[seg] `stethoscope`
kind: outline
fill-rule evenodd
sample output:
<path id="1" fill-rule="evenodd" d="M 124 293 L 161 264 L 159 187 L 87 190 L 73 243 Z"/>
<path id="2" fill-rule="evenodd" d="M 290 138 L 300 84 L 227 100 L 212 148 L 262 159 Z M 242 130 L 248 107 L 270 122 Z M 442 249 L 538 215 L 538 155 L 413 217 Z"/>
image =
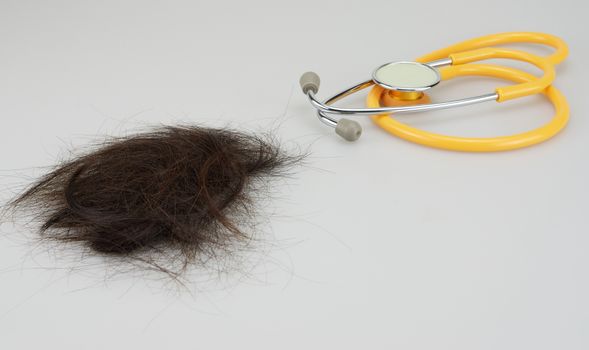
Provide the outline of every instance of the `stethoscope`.
<path id="1" fill-rule="evenodd" d="M 300 79 L 301 88 L 317 111 L 319 119 L 328 126 L 335 128 L 335 132 L 347 141 L 356 141 L 363 132 L 359 122 L 345 118 L 335 119 L 332 115 L 371 115 L 374 122 L 388 132 L 409 141 L 436 148 L 460 151 L 484 152 L 510 150 L 537 144 L 550 138 L 559 132 L 568 122 L 569 109 L 565 97 L 552 84 L 555 78 L 554 66 L 566 58 L 568 51 L 566 43 L 559 38 L 549 34 L 528 32 L 512 32 L 485 36 L 465 41 L 433 52 L 419 58 L 414 62 L 390 62 L 375 69 L 371 79 L 353 86 L 321 102 L 316 97 L 320 83 L 319 76 L 313 72 L 304 73 Z M 555 116 L 546 124 L 533 130 L 514 135 L 484 138 L 457 137 L 438 134 L 415 128 L 392 118 L 391 114 L 434 110 L 465 106 L 490 101 L 502 102 L 539 93 L 543 94 L 554 104 Z M 518 84 L 498 88 L 494 91 L 483 95 L 442 102 L 431 103 L 425 92 L 443 80 L 470 75 L 493 77 L 513 81 Z M 543 75 L 538 77 L 520 70 L 505 66 L 488 64 L 472 64 L 478 61 L 497 58 L 519 60 L 533 64 L 543 71 Z M 491 46 L 512 43 L 531 43 L 552 46 L 556 51 L 549 56 L 543 57 L 522 51 Z M 367 87 L 371 87 L 366 100 L 367 108 L 338 108 L 332 104 Z"/>

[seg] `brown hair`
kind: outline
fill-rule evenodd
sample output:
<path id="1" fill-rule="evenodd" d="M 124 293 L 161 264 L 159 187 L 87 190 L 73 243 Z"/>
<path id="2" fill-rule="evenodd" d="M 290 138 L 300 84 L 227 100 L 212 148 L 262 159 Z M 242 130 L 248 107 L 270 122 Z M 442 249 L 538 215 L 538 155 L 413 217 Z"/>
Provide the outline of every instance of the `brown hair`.
<path id="1" fill-rule="evenodd" d="M 90 152 L 60 164 L 11 202 L 13 208 L 29 208 L 42 223 L 41 230 L 43 237 L 63 242 L 79 242 L 98 253 L 127 257 L 135 257 L 154 264 L 168 272 L 177 270 L 177 261 L 162 264 L 160 259 L 156 264 L 156 254 L 173 251 L 171 256 L 180 257 L 180 270 L 204 256 L 215 256 L 219 251 L 230 250 L 231 243 L 248 238 L 241 228 L 252 214 L 252 192 L 260 189 L 261 178 L 283 176 L 287 167 L 301 160 L 302 156 L 288 155 L 270 137 L 243 133 L 225 129 L 215 129 L 193 126 L 161 127 L 153 131 L 122 138 L 112 138 Z"/>

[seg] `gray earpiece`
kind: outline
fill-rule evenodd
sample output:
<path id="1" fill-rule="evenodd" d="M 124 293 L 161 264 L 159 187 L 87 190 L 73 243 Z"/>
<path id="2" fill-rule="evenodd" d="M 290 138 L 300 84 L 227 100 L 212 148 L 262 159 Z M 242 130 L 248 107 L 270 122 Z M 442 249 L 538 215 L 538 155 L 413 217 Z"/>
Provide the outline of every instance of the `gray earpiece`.
<path id="1" fill-rule="evenodd" d="M 336 129 L 335 127 L 335 132 L 344 139 L 351 142 L 358 140 L 362 133 L 362 129 L 361 125 L 357 122 L 353 120 L 345 119 L 340 119 L 337 124 Z"/>
<path id="2" fill-rule="evenodd" d="M 335 128 L 335 132 L 344 139 L 351 142 L 358 140 L 362 133 L 362 129 L 361 125 L 357 122 L 353 120 L 345 119 L 340 119 L 337 123 Z M 299 82 L 302 90 L 305 95 L 310 91 L 317 93 L 319 89 L 320 85 L 320 77 L 314 72 L 309 71 L 303 74 L 300 78 Z"/>
<path id="3" fill-rule="evenodd" d="M 320 85 L 320 79 L 318 75 L 314 72 L 305 72 L 300 78 L 299 82 L 302 90 L 305 95 L 309 91 L 313 91 L 313 93 L 317 93 L 319 89 Z"/>

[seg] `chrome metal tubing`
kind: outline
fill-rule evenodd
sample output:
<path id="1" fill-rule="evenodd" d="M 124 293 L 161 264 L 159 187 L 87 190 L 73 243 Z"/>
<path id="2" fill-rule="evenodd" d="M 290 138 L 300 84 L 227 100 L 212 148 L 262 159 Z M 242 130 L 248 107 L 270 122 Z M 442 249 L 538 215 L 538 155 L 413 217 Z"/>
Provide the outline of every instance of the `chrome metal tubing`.
<path id="1" fill-rule="evenodd" d="M 327 105 L 338 101 L 352 94 L 371 86 L 375 84 L 373 80 L 368 80 L 353 86 L 337 94 L 326 100 L 323 104 Z M 337 126 L 337 120 L 329 116 L 323 112 L 319 109 L 317 109 L 317 113 L 319 120 L 325 124 L 334 128 Z M 312 100 L 317 101 L 312 91 L 309 91 L 307 94 L 311 102 Z"/>
<path id="2" fill-rule="evenodd" d="M 331 97 L 324 102 L 320 102 L 313 91 L 308 91 L 307 95 L 311 103 L 317 110 L 317 114 L 320 121 L 327 125 L 336 128 L 338 120 L 330 116 L 330 114 L 350 115 L 371 115 L 397 113 L 405 113 L 426 111 L 459 107 L 490 101 L 496 101 L 499 95 L 495 92 L 482 95 L 455 100 L 435 103 L 392 107 L 366 108 L 343 108 L 330 105 L 352 94 L 376 84 L 373 80 L 367 80 L 351 87 Z M 453 64 L 450 58 L 439 59 L 425 64 L 435 67 L 439 67 Z"/>
<path id="3" fill-rule="evenodd" d="M 307 94 L 312 105 L 321 112 L 328 114 L 357 115 L 372 115 L 377 114 L 400 113 L 415 112 L 433 110 L 464 106 L 479 103 L 495 100 L 499 97 L 495 92 L 482 95 L 455 100 L 436 103 L 414 105 L 393 107 L 365 108 L 344 108 L 327 105 L 353 93 L 348 89 L 329 99 L 324 103 L 318 101 L 313 92 L 309 91 Z"/>
<path id="4" fill-rule="evenodd" d="M 331 127 L 335 128 L 337 125 L 337 120 L 331 117 L 320 111 L 317 111 L 317 115 L 320 121 L 324 124 Z"/>
<path id="5" fill-rule="evenodd" d="M 444 59 L 440 59 L 426 63 L 425 64 L 435 68 L 445 66 L 451 65 L 452 63 L 452 59 L 450 58 L 442 58 Z"/>

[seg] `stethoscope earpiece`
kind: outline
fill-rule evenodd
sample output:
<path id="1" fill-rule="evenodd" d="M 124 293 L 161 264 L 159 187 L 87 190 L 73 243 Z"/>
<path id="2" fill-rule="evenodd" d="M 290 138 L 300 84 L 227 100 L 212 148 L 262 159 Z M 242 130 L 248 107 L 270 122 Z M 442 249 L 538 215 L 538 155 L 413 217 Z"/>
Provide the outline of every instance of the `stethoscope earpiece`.
<path id="1" fill-rule="evenodd" d="M 348 119 L 342 118 L 337 123 L 335 130 L 336 134 L 337 134 L 347 141 L 353 142 L 359 139 L 362 133 L 362 128 L 360 124 L 356 121 Z"/>
<path id="2" fill-rule="evenodd" d="M 318 91 L 320 86 L 320 77 L 314 72 L 309 71 L 309 72 L 304 73 L 300 78 L 299 82 L 302 90 L 304 94 L 306 94 L 310 91 L 312 91 L 315 95 Z"/>
<path id="3" fill-rule="evenodd" d="M 343 118 L 336 122 L 335 129 L 336 134 L 340 136 L 347 141 L 353 142 L 359 139 L 362 133 L 362 128 L 360 124 L 356 121 Z M 320 86 L 320 77 L 314 72 L 309 71 L 304 73 L 300 78 L 299 83 L 304 94 L 311 92 L 315 95 L 318 91 Z"/>

